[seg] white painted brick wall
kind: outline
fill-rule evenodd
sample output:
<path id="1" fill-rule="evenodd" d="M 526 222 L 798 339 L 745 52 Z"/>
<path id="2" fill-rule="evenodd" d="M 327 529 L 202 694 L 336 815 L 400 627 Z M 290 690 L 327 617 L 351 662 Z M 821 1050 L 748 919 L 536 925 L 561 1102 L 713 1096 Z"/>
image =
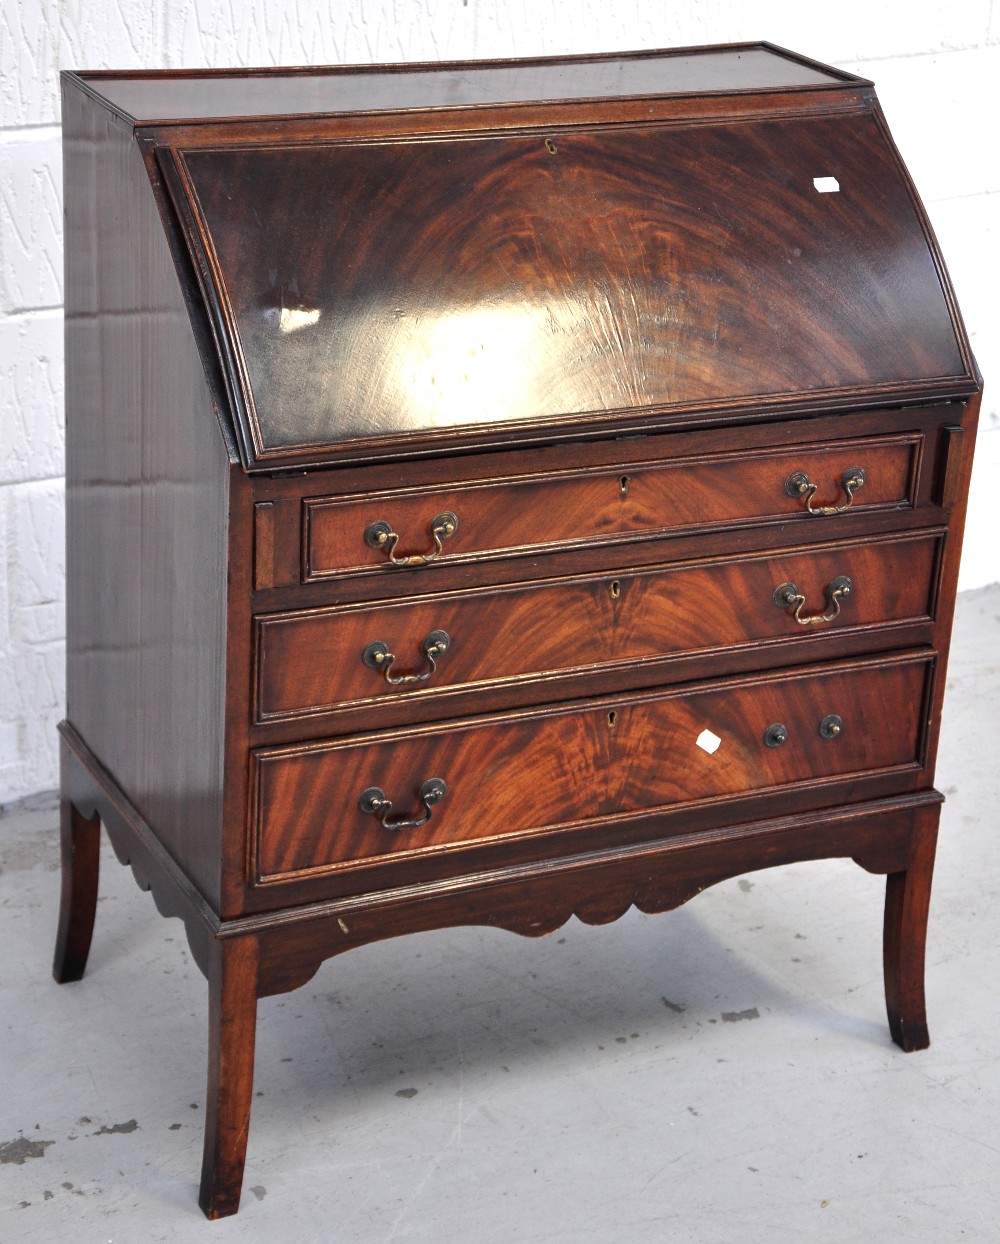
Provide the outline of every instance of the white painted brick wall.
<path id="1" fill-rule="evenodd" d="M 994 497 L 1000 493 L 1000 314 L 990 287 L 997 271 L 1000 162 L 995 134 L 1000 113 L 1000 0 L 966 0 L 946 6 L 930 0 L 845 0 L 824 10 L 798 0 L 702 0 L 684 5 L 650 4 L 648 0 L 324 0 L 187 0 L 0 0 L 0 802 L 56 784 L 55 726 L 63 701 L 63 596 L 61 238 L 58 69 L 344 63 L 583 52 L 764 38 L 874 78 L 893 131 L 939 234 L 988 387 L 984 430 L 977 455 L 961 586 L 970 587 L 1000 579 L 1000 548 L 993 534 Z"/>
<path id="2" fill-rule="evenodd" d="M 60 309 L 15 315 L 0 315 L 0 487 L 36 479 L 51 479 L 59 476 L 63 468 L 63 323 Z"/>
<path id="3" fill-rule="evenodd" d="M 0 311 L 7 312 L 61 305 L 62 296 L 61 195 L 61 158 L 59 130 L 46 128 L 42 130 L 15 130 L 0 146 Z"/>
<path id="4" fill-rule="evenodd" d="M 28 0 L 16 3 L 4 0 L 0 13 L 0 127 L 6 130 L 12 127 L 53 123 L 58 120 L 57 64 L 60 23 L 57 0 Z"/>
<path id="5" fill-rule="evenodd" d="M 4 624 L 0 632 L 3 656 L 0 665 L 0 787 L 1 797 L 12 797 L 53 785 L 57 769 L 57 749 L 54 728 L 64 702 L 64 531 L 61 480 L 49 479 L 0 488 L 0 521 L 6 555 L 0 586 L 0 600 L 4 613 Z"/>

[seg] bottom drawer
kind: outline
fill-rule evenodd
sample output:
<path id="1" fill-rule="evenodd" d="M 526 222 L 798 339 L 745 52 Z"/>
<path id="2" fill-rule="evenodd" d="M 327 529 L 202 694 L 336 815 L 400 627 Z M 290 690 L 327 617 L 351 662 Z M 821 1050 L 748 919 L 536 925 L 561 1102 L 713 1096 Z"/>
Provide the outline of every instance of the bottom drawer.
<path id="1" fill-rule="evenodd" d="M 488 717 L 441 723 L 349 739 L 262 750 L 252 753 L 254 822 L 252 872 L 257 883 L 285 881 L 367 860 L 539 832 L 793 785 L 917 767 L 922 763 L 924 708 L 933 659 L 923 653 L 831 665 L 806 672 L 771 674 Z"/>

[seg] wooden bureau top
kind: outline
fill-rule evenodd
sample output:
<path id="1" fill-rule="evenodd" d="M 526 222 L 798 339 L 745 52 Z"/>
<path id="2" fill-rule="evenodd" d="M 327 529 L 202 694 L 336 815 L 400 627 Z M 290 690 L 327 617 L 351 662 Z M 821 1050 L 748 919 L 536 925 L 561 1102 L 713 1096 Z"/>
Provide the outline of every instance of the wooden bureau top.
<path id="1" fill-rule="evenodd" d="M 175 121 L 210 121 L 230 118 L 316 115 L 436 108 L 463 108 L 499 104 L 782 89 L 863 83 L 862 79 L 815 63 L 765 43 L 601 55 L 478 62 L 249 70 L 136 72 L 85 72 L 75 75 L 122 116 L 141 126 Z"/>

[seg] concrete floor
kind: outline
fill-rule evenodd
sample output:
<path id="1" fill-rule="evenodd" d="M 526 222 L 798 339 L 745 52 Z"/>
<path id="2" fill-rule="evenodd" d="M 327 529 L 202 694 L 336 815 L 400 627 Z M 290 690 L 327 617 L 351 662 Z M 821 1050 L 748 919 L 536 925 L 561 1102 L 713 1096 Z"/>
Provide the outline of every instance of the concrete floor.
<path id="1" fill-rule="evenodd" d="M 880 969 L 881 881 L 842 861 L 790 866 L 719 885 L 676 912 L 593 929 L 574 922 L 540 942 L 474 928 L 373 945 L 327 963 L 308 987 L 260 1003 L 257 1086 L 240 1216 L 209 1225 L 197 1210 L 205 1071 L 206 989 L 177 922 L 163 920 L 109 852 L 88 975 L 80 984 L 57 987 L 49 975 L 58 893 L 56 818 L 52 798 L 26 802 L 0 818 L 0 1026 L 0 1241 L 4 1243 L 193 1241 L 431 1242 L 438 1244 L 725 1242 L 916 1240 L 923 1244 L 1000 1240 L 1000 989 L 1000 836 L 996 833 L 1000 601 L 1000 586 L 961 596 L 938 779 L 947 794 L 927 953 L 931 1049 L 907 1057 L 888 1041 Z"/>

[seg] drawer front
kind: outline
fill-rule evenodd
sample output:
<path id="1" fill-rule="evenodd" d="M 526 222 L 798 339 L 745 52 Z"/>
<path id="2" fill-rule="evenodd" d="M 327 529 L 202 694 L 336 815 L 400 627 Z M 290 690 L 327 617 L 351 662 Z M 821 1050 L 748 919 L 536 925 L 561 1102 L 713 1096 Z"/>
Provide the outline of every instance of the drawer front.
<path id="1" fill-rule="evenodd" d="M 502 554 L 511 554 L 719 526 L 801 517 L 803 521 L 829 521 L 838 515 L 810 515 L 806 507 L 861 510 L 913 504 L 919 435 L 899 435 L 671 460 L 482 482 L 376 493 L 359 498 L 313 498 L 304 500 L 304 581 L 320 580 L 349 571 L 392 569 L 390 557 L 452 562 Z M 859 486 L 845 486 L 860 467 L 865 481 Z"/>
<path id="2" fill-rule="evenodd" d="M 392 604 L 327 608 L 268 616 L 257 620 L 257 721 L 262 722 L 331 711 L 338 706 L 386 697 L 435 696 L 456 689 L 623 664 L 656 661 L 682 654 L 763 642 L 778 643 L 811 634 L 926 620 L 931 616 L 941 540 L 939 533 L 851 542 L 612 575 L 603 575 L 423 597 Z M 803 602 L 775 603 L 776 589 L 792 585 Z M 843 578 L 851 580 L 844 595 Z"/>
<path id="3" fill-rule="evenodd" d="M 912 769 L 922 763 L 924 704 L 933 659 L 912 654 L 830 667 L 806 674 L 779 674 L 490 718 L 452 722 L 345 741 L 262 750 L 252 754 L 254 821 L 252 872 L 257 883 L 281 882 L 367 860 L 549 830 L 772 789 L 875 772 Z M 447 787 L 439 802 L 421 802 L 433 778 Z M 373 789 L 392 802 L 391 813 L 369 794 Z M 393 829 L 393 821 L 425 822 Z"/>

